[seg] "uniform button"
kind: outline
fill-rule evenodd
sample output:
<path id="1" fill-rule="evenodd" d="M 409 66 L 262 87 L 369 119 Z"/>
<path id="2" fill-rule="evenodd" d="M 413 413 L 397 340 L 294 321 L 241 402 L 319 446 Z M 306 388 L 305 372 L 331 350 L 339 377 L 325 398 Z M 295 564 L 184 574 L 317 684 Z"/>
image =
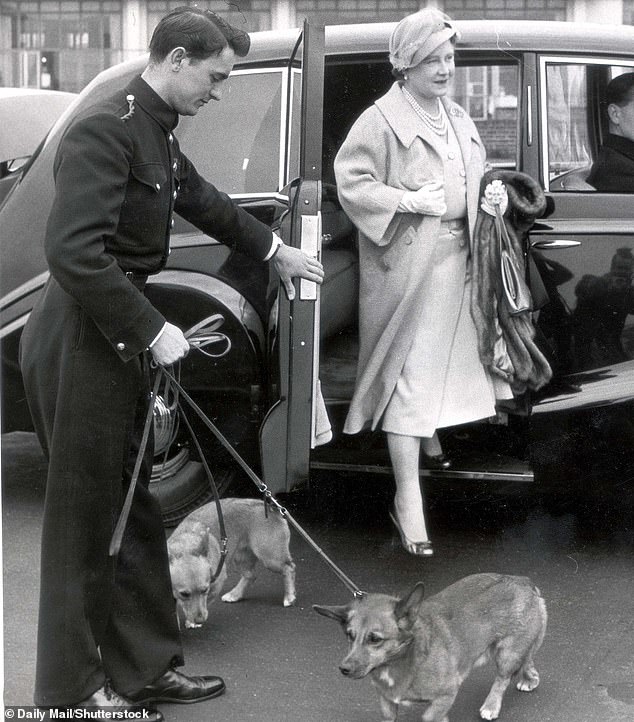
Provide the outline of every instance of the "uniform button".
<path id="1" fill-rule="evenodd" d="M 168 139 L 170 143 L 173 143 L 173 135 L 171 133 L 168 135 Z"/>
<path id="2" fill-rule="evenodd" d="M 177 191 L 174 191 L 173 194 L 173 198 L 176 199 L 177 197 Z"/>
<path id="3" fill-rule="evenodd" d="M 156 183 L 155 186 L 157 190 L 160 190 L 161 187 L 159 183 Z"/>
<path id="4" fill-rule="evenodd" d="M 451 151 L 449 152 L 448 153 L 448 158 L 449 160 L 453 160 L 455 157 L 455 153 Z"/>
<path id="5" fill-rule="evenodd" d="M 119 342 L 116 347 L 118 351 L 122 352 L 123 351 L 125 350 L 125 345 L 123 342 Z"/>
<path id="6" fill-rule="evenodd" d="M 173 166 L 173 170 L 176 171 L 177 169 L 177 162 L 174 162 L 172 168 Z"/>
<path id="7" fill-rule="evenodd" d="M 411 245 L 413 241 L 411 240 L 413 239 L 409 238 L 406 241 L 406 245 Z"/>
<path id="8" fill-rule="evenodd" d="M 466 177 L 466 171 L 462 169 L 459 173 L 462 178 Z"/>
<path id="9" fill-rule="evenodd" d="M 170 223 L 170 227 L 173 228 L 175 223 L 174 219 L 171 219 Z"/>

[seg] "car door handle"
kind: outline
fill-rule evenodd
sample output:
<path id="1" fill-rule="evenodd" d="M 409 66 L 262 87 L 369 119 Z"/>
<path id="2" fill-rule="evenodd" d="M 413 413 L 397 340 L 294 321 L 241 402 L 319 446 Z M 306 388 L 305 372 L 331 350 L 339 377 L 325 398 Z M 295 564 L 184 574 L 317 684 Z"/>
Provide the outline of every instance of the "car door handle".
<path id="1" fill-rule="evenodd" d="M 554 250 L 571 248 L 580 246 L 582 242 L 574 240 L 553 239 L 551 240 L 539 240 L 531 242 L 531 249 L 544 250 Z"/>

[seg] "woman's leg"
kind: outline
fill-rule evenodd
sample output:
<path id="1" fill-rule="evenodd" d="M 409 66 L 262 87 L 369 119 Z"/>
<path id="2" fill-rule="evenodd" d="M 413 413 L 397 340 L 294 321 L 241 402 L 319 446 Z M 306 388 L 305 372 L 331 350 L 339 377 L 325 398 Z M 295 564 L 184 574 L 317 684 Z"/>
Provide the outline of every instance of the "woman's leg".
<path id="1" fill-rule="evenodd" d="M 396 493 L 394 499 L 394 509 L 404 534 L 411 543 L 412 548 L 407 550 L 415 554 L 415 543 L 429 540 L 426 524 L 419 475 L 419 457 L 421 442 L 421 438 L 391 433 L 387 433 L 387 440 L 396 486 Z"/>
<path id="2" fill-rule="evenodd" d="M 442 446 L 438 437 L 437 431 L 432 437 L 422 438 L 420 439 L 422 451 L 428 456 L 439 456 L 443 454 Z"/>

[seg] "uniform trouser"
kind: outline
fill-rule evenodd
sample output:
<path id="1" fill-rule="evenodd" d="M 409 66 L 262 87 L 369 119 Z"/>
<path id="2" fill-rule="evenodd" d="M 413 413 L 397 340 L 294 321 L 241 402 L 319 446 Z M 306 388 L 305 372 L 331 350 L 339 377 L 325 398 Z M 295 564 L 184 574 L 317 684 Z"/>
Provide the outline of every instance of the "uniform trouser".
<path id="1" fill-rule="evenodd" d="M 87 698 L 108 679 L 120 694 L 133 693 L 159 677 L 173 664 L 182 664 L 182 650 L 171 587 L 166 546 L 159 505 L 147 489 L 151 466 L 151 442 L 145 456 L 121 549 L 116 559 L 109 556 L 109 543 L 125 496 L 142 432 L 150 394 L 147 361 L 142 355 L 124 364 L 94 324 L 54 282 L 49 282 L 25 329 L 21 346 L 21 362 L 28 399 L 36 429 L 49 461 L 42 536 L 40 599 L 35 690 L 36 705 L 73 705 Z"/>

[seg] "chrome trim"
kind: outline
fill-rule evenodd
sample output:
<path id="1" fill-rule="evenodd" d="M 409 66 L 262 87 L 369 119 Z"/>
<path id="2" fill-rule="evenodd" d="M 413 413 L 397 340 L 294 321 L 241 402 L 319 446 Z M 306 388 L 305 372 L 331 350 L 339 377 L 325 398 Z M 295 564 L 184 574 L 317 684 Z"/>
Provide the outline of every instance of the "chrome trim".
<path id="1" fill-rule="evenodd" d="M 527 145 L 532 147 L 533 139 L 533 121 L 532 117 L 533 107 L 533 103 L 532 96 L 533 90 L 531 85 L 527 85 Z"/>
<path id="2" fill-rule="evenodd" d="M 433 470 L 422 468 L 418 470 L 420 476 L 430 478 L 480 481 L 521 482 L 530 483 L 534 481 L 533 471 L 519 472 L 481 472 L 452 470 Z M 393 475 L 393 470 L 391 466 L 355 464 L 328 462 L 310 461 L 310 470 L 345 471 L 354 471 L 362 473 L 373 473 L 389 475 Z"/>
<path id="3" fill-rule="evenodd" d="M 289 93 L 289 70 L 286 66 L 282 72 L 281 99 L 280 110 L 281 114 L 280 123 L 279 151 L 278 172 L 278 188 L 283 188 L 286 184 L 286 178 L 288 174 L 288 170 L 286 162 L 286 152 L 287 134 L 290 139 L 290 129 L 292 126 L 292 121 L 291 117 L 292 111 L 292 97 L 288 97 L 292 92 L 292 88 Z"/>
<path id="4" fill-rule="evenodd" d="M 30 311 L 22 316 L 16 319 L 0 330 L 0 339 L 4 338 L 20 328 L 24 327 L 30 315 Z"/>
<path id="5" fill-rule="evenodd" d="M 0 309 L 3 310 L 25 297 L 42 288 L 48 279 L 50 275 L 49 271 L 45 271 L 22 284 L 18 287 L 4 296 L 0 300 Z"/>
<path id="6" fill-rule="evenodd" d="M 561 250 L 574 247 L 578 247 L 582 245 L 580 241 L 556 239 L 557 240 L 539 240 L 533 241 L 530 245 L 532 249 L 545 250 Z"/>
<path id="7" fill-rule="evenodd" d="M 289 100 L 290 104 L 289 121 L 289 144 L 287 158 L 287 162 L 285 182 L 280 188 L 284 187 L 292 180 L 292 176 L 290 164 L 292 155 L 291 148 L 294 141 L 297 146 L 297 161 L 299 161 L 300 151 L 299 146 L 301 138 L 294 139 L 292 135 L 293 125 L 293 113 L 294 107 L 293 103 L 295 83 L 299 81 L 299 95 L 300 99 L 298 107 L 301 115 L 301 95 L 302 91 L 301 84 L 303 81 L 303 68 L 291 67 L 291 81 L 289 85 Z"/>
<path id="8" fill-rule="evenodd" d="M 229 194 L 232 199 L 237 201 L 246 200 L 276 200 L 288 206 L 290 201 L 288 195 L 285 195 L 279 192 L 260 192 L 256 193 L 235 193 Z"/>

